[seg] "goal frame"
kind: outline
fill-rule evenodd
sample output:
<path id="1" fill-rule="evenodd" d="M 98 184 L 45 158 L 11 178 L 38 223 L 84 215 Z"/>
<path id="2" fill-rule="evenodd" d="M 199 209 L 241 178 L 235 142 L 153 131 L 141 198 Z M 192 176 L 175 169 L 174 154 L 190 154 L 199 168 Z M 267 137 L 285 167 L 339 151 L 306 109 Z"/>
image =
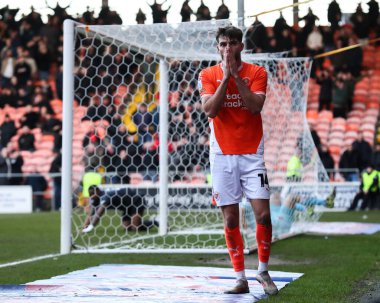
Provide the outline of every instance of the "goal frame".
<path id="1" fill-rule="evenodd" d="M 79 25 L 83 27 L 85 25 L 69 20 L 65 20 L 64 25 L 64 47 L 63 86 L 63 119 L 62 172 L 62 196 L 61 219 L 61 243 L 60 250 L 61 254 L 67 254 L 78 251 L 71 250 L 73 246 L 72 239 L 72 186 L 73 172 L 72 168 L 73 144 L 72 140 L 73 136 L 73 104 L 74 98 L 75 36 L 75 26 Z M 168 227 L 168 206 L 169 188 L 174 188 L 178 185 L 169 184 L 168 177 L 168 158 L 169 152 L 167 144 L 160 144 L 159 155 L 159 183 L 153 185 L 158 189 L 159 197 L 159 202 L 158 213 L 160 222 L 158 233 L 159 236 L 164 236 L 169 234 Z M 162 54 L 155 53 L 159 61 L 159 70 L 160 74 L 159 81 L 159 113 L 160 117 L 159 122 L 159 142 L 168 142 L 168 137 L 169 79 L 169 62 L 170 56 L 166 56 Z M 164 252 L 168 253 L 172 252 L 181 253 L 227 253 L 227 249 L 204 249 L 200 248 L 194 249 L 148 249 L 142 250 L 137 249 L 128 249 L 128 253 L 152 252 L 157 253 Z M 105 249 L 99 250 L 93 249 L 87 249 L 79 252 L 112 252 L 117 253 L 121 250 Z M 209 60 L 215 60 L 217 53 L 206 58 Z M 190 60 L 195 58 L 185 57 Z M 204 186 L 211 188 L 209 184 Z M 307 128 L 307 124 L 302 126 Z M 249 252 L 246 248 L 245 252 Z"/>

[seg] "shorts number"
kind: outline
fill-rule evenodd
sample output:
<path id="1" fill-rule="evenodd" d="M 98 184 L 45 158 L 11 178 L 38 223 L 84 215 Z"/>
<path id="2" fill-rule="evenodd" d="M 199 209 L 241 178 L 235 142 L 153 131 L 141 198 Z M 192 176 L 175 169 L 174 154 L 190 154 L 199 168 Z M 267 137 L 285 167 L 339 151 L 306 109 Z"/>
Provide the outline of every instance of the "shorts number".
<path id="1" fill-rule="evenodd" d="M 268 178 L 266 173 L 262 174 L 264 173 L 261 173 L 257 175 L 260 177 L 261 181 L 261 187 L 264 187 L 265 185 L 269 186 Z"/>

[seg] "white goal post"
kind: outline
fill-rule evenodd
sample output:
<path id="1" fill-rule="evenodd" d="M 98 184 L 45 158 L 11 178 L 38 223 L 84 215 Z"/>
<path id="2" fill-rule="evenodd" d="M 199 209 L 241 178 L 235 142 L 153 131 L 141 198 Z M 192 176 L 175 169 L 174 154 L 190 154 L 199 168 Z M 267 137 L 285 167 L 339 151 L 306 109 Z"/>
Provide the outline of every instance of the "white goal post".
<path id="1" fill-rule="evenodd" d="M 66 20 L 64 24 L 64 50 L 63 133 L 61 253 L 86 252 L 226 252 L 220 211 L 211 204 L 211 186 L 209 182 L 207 117 L 201 111 L 199 94 L 197 90 L 197 76 L 202 68 L 215 64 L 220 59 L 216 51 L 215 37 L 216 29 L 232 23 L 227 20 L 173 24 L 89 26 Z M 294 231 L 294 222 L 312 222 L 319 219 L 320 214 L 314 211 L 315 207 L 322 207 L 332 188 L 314 145 L 306 119 L 306 103 L 311 62 L 308 58 L 288 58 L 267 54 L 255 55 L 245 52 L 243 60 L 264 66 L 268 74 L 267 97 L 263 111 L 265 157 L 270 185 L 273 189 L 271 200 L 279 218 L 286 214 L 287 221 L 273 226 L 277 239 Z M 102 199 L 109 201 L 104 215 L 94 230 L 87 233 L 82 232 L 88 212 L 89 195 L 84 178 L 86 174 L 102 175 L 102 182 L 92 183 L 101 189 Z M 303 163 L 301 183 L 286 184 L 285 175 L 287 162 L 298 149 Z M 255 246 L 251 212 L 242 204 L 242 223 L 246 251 Z M 138 210 L 140 221 L 133 227 L 136 209 L 141 206 L 142 211 Z"/>

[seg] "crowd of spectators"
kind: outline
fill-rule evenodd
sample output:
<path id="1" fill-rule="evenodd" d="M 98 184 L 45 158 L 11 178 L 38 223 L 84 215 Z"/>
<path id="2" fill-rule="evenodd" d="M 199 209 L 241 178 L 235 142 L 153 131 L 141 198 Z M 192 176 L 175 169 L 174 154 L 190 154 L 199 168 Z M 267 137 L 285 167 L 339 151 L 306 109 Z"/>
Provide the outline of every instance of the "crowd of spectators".
<path id="1" fill-rule="evenodd" d="M 75 92 L 76 101 L 87 109 L 82 121 L 92 121 L 93 125 L 87 131 L 82 143 L 84 152 L 83 165 L 88 169 L 100 170 L 108 176 L 108 182 L 114 182 L 114 177 L 133 172 L 140 172 L 147 180 L 158 181 L 158 90 L 155 83 L 157 68 L 153 57 L 136 53 L 125 48 L 98 45 L 93 42 L 80 46 L 76 60 L 82 60 L 76 72 L 76 81 L 81 84 Z M 12 173 L 22 173 L 23 158 L 20 151 L 36 151 L 34 129 L 41 129 L 42 133 L 51 134 L 55 137 L 52 150 L 55 159 L 51 164 L 50 173 L 60 173 L 61 159 L 62 124 L 61 117 L 52 109 L 51 100 L 62 99 L 63 39 L 62 24 L 65 19 L 70 18 L 85 24 L 123 24 L 119 14 L 104 5 L 97 17 L 89 9 L 76 16 L 69 16 L 64 8 L 57 3 L 45 24 L 40 15 L 32 6 L 30 13 L 16 21 L 18 11 L 5 7 L 0 10 L 0 108 L 24 108 L 25 114 L 15 123 L 7 113 L 0 127 L 1 134 L 0 177 L 1 184 L 25 184 L 25 178 L 6 176 Z M 379 36 L 379 6 L 375 0 L 368 1 L 369 13 L 364 13 L 360 3 L 347 25 L 341 22 L 342 14 L 337 2 L 333 0 L 328 8 L 328 20 L 332 26 L 317 26 L 318 17 L 310 9 L 307 15 L 300 18 L 304 26 L 289 26 L 281 13 L 273 27 L 265 27 L 258 18 L 248 28 L 245 44 L 250 52 L 286 52 L 290 56 L 314 56 L 334 49 L 353 45 Z M 188 179 L 188 174 L 197 174 L 208 169 L 208 146 L 207 118 L 201 109 L 195 81 L 197 74 L 202 66 L 201 62 L 190 62 L 171 61 L 170 65 L 169 136 L 169 167 L 173 180 Z M 353 89 L 362 72 L 362 48 L 354 48 L 329 58 L 314 60 L 312 76 L 321 87 L 319 99 L 319 109 L 333 110 L 335 117 L 345 117 L 351 108 Z M 194 12 L 186 0 L 179 13 L 184 21 L 190 21 L 193 15 L 199 20 L 224 19 L 229 17 L 230 12 L 223 0 L 215 16 L 211 16 L 210 10 L 202 0 L 198 9 Z M 154 23 L 167 23 L 167 14 L 171 7 L 155 1 L 150 6 Z M 53 177 L 56 200 L 54 208 L 60 208 L 60 177 Z M 121 83 L 129 88 L 126 96 L 115 102 L 118 87 Z M 146 14 L 140 9 L 136 16 L 136 23 L 143 24 L 146 20 Z M 140 91 L 144 91 L 143 100 L 134 103 Z M 328 157 L 328 152 L 321 146 L 319 154 Z M 132 123 L 126 123 L 128 110 Z M 346 155 L 343 153 L 341 163 L 345 162 Z M 97 127 L 96 121 L 107 127 Z M 17 142 L 11 139 L 17 135 Z"/>

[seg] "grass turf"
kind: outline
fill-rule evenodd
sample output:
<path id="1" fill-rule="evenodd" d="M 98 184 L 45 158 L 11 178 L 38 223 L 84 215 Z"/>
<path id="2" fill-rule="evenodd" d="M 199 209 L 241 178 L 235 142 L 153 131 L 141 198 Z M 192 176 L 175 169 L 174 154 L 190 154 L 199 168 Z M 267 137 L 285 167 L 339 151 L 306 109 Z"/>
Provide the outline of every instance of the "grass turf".
<path id="1" fill-rule="evenodd" d="M 362 292 L 366 292 L 368 283 L 379 278 L 380 268 L 380 253 L 378 247 L 380 240 L 380 233 L 373 235 L 333 236 L 317 236 L 303 235 L 276 242 L 272 248 L 272 257 L 282 259 L 283 264 L 270 266 L 272 270 L 279 270 L 297 272 L 304 272 L 304 276 L 281 291 L 280 295 L 269 299 L 268 302 L 352 302 L 353 297 L 358 298 Z M 43 279 L 96 265 L 107 263 L 176 265 L 191 266 L 221 266 L 220 263 L 213 265 L 213 260 L 220 259 L 220 255 L 176 254 L 73 254 L 4 268 L 0 268 L 0 284 L 21 284 L 39 279 Z M 0 215 L 0 241 L 1 245 L 0 256 L 1 263 L 10 262 L 47 254 L 59 253 L 59 235 L 60 221 L 58 213 L 35 213 L 26 215 Z M 373 223 L 380 223 L 380 212 L 376 211 L 365 212 L 325 213 L 320 221 L 349 221 Z M 354 288 L 357 282 L 363 280 L 370 281 L 358 289 Z M 227 261 L 224 266 L 230 267 Z"/>

